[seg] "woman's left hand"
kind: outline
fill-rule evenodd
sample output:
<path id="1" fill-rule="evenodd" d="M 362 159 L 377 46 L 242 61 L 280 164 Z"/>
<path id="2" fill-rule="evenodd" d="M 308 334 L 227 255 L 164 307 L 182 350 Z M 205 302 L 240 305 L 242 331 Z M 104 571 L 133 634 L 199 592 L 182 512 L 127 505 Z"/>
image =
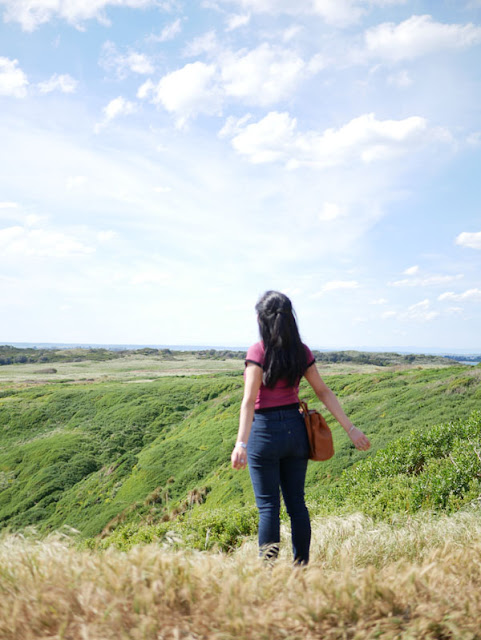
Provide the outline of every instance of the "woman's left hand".
<path id="1" fill-rule="evenodd" d="M 247 465 L 247 454 L 246 449 L 239 444 L 236 444 L 231 455 L 231 461 L 233 469 L 245 469 Z"/>
<path id="2" fill-rule="evenodd" d="M 365 451 L 369 449 L 371 445 L 369 440 L 361 430 L 355 427 L 348 433 L 351 440 L 357 449 Z"/>

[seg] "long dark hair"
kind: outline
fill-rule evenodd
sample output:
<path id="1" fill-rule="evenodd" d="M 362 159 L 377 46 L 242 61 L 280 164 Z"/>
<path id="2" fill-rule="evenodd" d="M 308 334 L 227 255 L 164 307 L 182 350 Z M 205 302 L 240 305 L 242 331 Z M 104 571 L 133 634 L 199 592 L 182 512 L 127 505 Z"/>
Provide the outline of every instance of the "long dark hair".
<path id="1" fill-rule="evenodd" d="M 288 386 L 294 386 L 305 372 L 307 365 L 307 357 L 305 349 L 301 341 L 291 301 L 288 297 L 278 291 L 266 291 L 259 300 L 255 308 L 257 312 L 259 328 L 265 351 L 263 381 L 265 386 L 272 388 L 280 378 L 286 379 Z"/>

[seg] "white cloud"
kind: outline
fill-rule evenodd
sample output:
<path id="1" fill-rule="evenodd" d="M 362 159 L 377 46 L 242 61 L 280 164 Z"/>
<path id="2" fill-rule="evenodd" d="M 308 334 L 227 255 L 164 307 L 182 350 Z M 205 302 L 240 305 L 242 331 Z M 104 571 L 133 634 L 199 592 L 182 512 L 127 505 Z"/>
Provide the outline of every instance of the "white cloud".
<path id="1" fill-rule="evenodd" d="M 271 112 L 258 122 L 238 124 L 237 128 L 230 126 L 231 135 L 235 131 L 231 142 L 237 152 L 248 157 L 253 163 L 284 161 L 292 168 L 302 165 L 308 165 L 324 168 L 336 166 L 355 161 L 366 163 L 387 159 L 400 155 L 417 151 L 429 144 L 436 142 L 447 142 L 451 140 L 448 130 L 429 127 L 427 120 L 418 116 L 414 116 L 400 120 L 377 120 L 373 113 L 357 117 L 338 129 L 328 129 L 321 133 L 313 131 L 303 133 L 297 132 L 297 121 L 286 113 Z"/>
<path id="2" fill-rule="evenodd" d="M 95 133 L 98 133 L 107 125 L 116 118 L 123 115 L 131 115 L 137 111 L 137 105 L 127 100 L 121 96 L 119 96 L 112 100 L 103 108 L 104 118 L 102 122 L 96 124 L 94 129 Z"/>
<path id="3" fill-rule="evenodd" d="M 112 230 L 104 230 L 106 231 L 101 231 L 97 232 L 96 237 L 99 243 L 104 244 L 116 239 L 118 236 L 117 232 L 116 232 Z"/>
<path id="4" fill-rule="evenodd" d="M 42 229 L 35 229 L 19 226 L 14 226 L 0 230 L 0 254 L 5 255 L 11 255 L 17 258 L 35 256 L 50 258 L 66 258 L 85 255 L 92 253 L 94 249 L 86 245 L 72 236 L 58 231 L 53 231 Z"/>
<path id="5" fill-rule="evenodd" d="M 459 280 L 463 278 L 463 274 L 457 274 L 455 275 L 433 275 L 421 277 L 405 279 L 388 283 L 389 286 L 400 287 L 406 286 L 411 287 L 436 286 Z"/>
<path id="6" fill-rule="evenodd" d="M 227 27 L 226 28 L 227 31 L 231 31 L 246 25 L 249 23 L 251 16 L 249 12 L 245 14 L 236 14 L 228 16 L 226 20 Z"/>
<path id="7" fill-rule="evenodd" d="M 4 57 L 0 57 L 0 95 L 21 98 L 25 97 L 27 94 L 28 80 L 26 75 L 18 65 L 18 60 L 14 59 L 14 60 Z"/>
<path id="8" fill-rule="evenodd" d="M 24 31 L 33 31 L 41 25 L 55 18 L 61 18 L 73 25 L 78 26 L 87 20 L 96 19 L 105 24 L 109 24 L 104 10 L 110 6 L 125 7 L 136 9 L 146 8 L 158 4 L 156 0 L 33 0 L 0 0 L 0 5 L 5 6 L 4 18 L 6 22 L 14 21 L 20 23 Z"/>
<path id="9" fill-rule="evenodd" d="M 448 49 L 463 49 L 481 42 L 481 28 L 471 24 L 447 24 L 435 22 L 430 15 L 414 15 L 400 24 L 384 23 L 368 29 L 365 33 L 365 41 L 366 53 L 370 56 L 394 62 L 414 59 L 424 55 L 436 53 Z"/>
<path id="10" fill-rule="evenodd" d="M 183 54 L 186 57 L 197 57 L 203 54 L 209 54 L 217 50 L 219 45 L 218 44 L 217 38 L 215 30 L 210 30 L 204 34 L 193 39 L 185 48 Z"/>
<path id="11" fill-rule="evenodd" d="M 289 151 L 293 148 L 297 121 L 286 113 L 271 112 L 258 122 L 239 126 L 240 131 L 232 138 L 232 145 L 238 153 L 248 156 L 252 163 L 262 163 L 280 161 L 287 161 L 289 157 Z"/>
<path id="12" fill-rule="evenodd" d="M 49 93 L 58 90 L 64 93 L 75 93 L 78 83 L 78 82 L 68 74 L 54 74 L 46 81 L 42 82 L 37 85 L 41 93 Z"/>
<path id="13" fill-rule="evenodd" d="M 346 213 L 344 208 L 338 204 L 330 202 L 324 202 L 323 206 L 319 214 L 319 219 L 323 222 L 329 222 L 343 217 Z"/>
<path id="14" fill-rule="evenodd" d="M 168 111 L 178 116 L 177 125 L 183 125 L 188 118 L 200 112 L 209 114 L 219 113 L 221 102 L 214 81 L 216 70 L 215 65 L 209 65 L 199 61 L 186 65 L 182 68 L 163 76 L 156 86 L 143 84 L 138 93 L 143 98 L 153 93 L 152 102 L 161 105 Z"/>
<path id="15" fill-rule="evenodd" d="M 136 110 L 136 105 L 120 96 L 109 102 L 103 110 L 105 114 L 107 121 L 110 121 L 117 117 L 121 115 L 128 115 L 134 113 Z"/>
<path id="16" fill-rule="evenodd" d="M 182 26 L 181 19 L 176 19 L 175 21 L 166 25 L 162 30 L 159 35 L 150 35 L 146 40 L 153 42 L 164 42 L 172 40 L 182 31 Z"/>
<path id="17" fill-rule="evenodd" d="M 225 54 L 220 62 L 221 66 L 221 75 L 224 92 L 229 96 L 240 99 L 248 103 L 263 106 L 273 104 L 286 97 L 292 92 L 299 78 L 304 66 L 304 61 L 294 52 L 264 43 L 247 53 L 239 52 Z"/>
<path id="18" fill-rule="evenodd" d="M 414 266 L 407 268 L 403 273 L 406 275 L 414 275 L 418 273 L 419 271 L 419 267 L 418 265 L 414 265 Z"/>
<path id="19" fill-rule="evenodd" d="M 476 249 L 481 249 L 481 232 L 463 232 L 457 236 L 456 240 L 456 244 L 466 247 Z"/>
<path id="20" fill-rule="evenodd" d="M 419 302 L 408 307 L 406 311 L 400 311 L 400 312 L 391 310 L 384 312 L 381 317 L 384 319 L 388 319 L 393 318 L 402 321 L 412 321 L 425 322 L 430 321 L 439 316 L 439 312 L 432 309 L 429 299 L 424 300 Z"/>
<path id="21" fill-rule="evenodd" d="M 374 6 L 381 6 L 404 4 L 405 0 L 299 0 L 295 1 L 291 0 L 220 0 L 220 2 L 237 6 L 242 10 L 275 15 L 286 14 L 294 16 L 305 15 L 318 16 L 328 24 L 338 27 L 345 27 L 357 22 Z"/>
<path id="22" fill-rule="evenodd" d="M 137 99 L 146 99 L 153 94 L 156 85 L 151 81 L 153 80 L 149 79 L 141 85 L 138 89 L 136 95 Z"/>
<path id="23" fill-rule="evenodd" d="M 438 298 L 439 301 L 443 301 L 447 300 L 452 301 L 481 301 L 481 289 L 474 288 L 466 291 L 462 293 L 457 294 L 453 292 L 446 292 L 440 295 Z"/>
<path id="24" fill-rule="evenodd" d="M 387 304 L 388 300 L 384 298 L 379 298 L 370 301 L 370 304 L 375 305 L 383 305 Z"/>
<path id="25" fill-rule="evenodd" d="M 87 183 L 87 176 L 78 175 L 76 176 L 70 176 L 67 178 L 66 185 L 67 190 L 72 190 L 82 186 Z"/>
<path id="26" fill-rule="evenodd" d="M 155 85 L 150 79 L 139 87 L 137 97 L 142 99 L 151 98 L 152 102 L 162 105 L 167 111 L 177 114 L 182 123 L 199 113 L 220 114 L 225 103 L 230 100 L 257 106 L 267 106 L 285 99 L 293 93 L 298 82 L 304 75 L 311 73 L 301 57 L 292 50 L 264 43 L 252 50 L 228 51 L 220 52 L 215 33 L 211 31 L 189 44 L 185 51 L 185 55 L 215 54 L 213 61 L 209 64 L 199 60 L 167 74 Z"/>
<path id="27" fill-rule="evenodd" d="M 337 26 L 347 26 L 360 20 L 364 12 L 362 6 L 354 0 L 315 0 L 312 4 L 314 12 L 322 17 L 327 24 L 331 24 Z"/>
<path id="28" fill-rule="evenodd" d="M 466 139 L 467 144 L 471 146 L 479 146 L 481 143 L 481 132 L 477 131 L 469 134 Z"/>
<path id="29" fill-rule="evenodd" d="M 412 84 L 412 80 L 410 75 L 407 70 L 402 70 L 397 73 L 389 75 L 386 82 L 390 85 L 399 87 L 400 88 L 404 88 Z"/>
<path id="30" fill-rule="evenodd" d="M 117 75 L 121 78 L 125 77 L 128 72 L 136 73 L 142 75 L 152 74 L 155 69 L 150 59 L 144 54 L 131 50 L 124 54 L 120 53 L 113 42 L 108 41 L 104 43 L 99 63 L 102 67 L 108 70 L 114 70 Z"/>
<path id="31" fill-rule="evenodd" d="M 25 217 L 25 226 L 28 227 L 37 227 L 42 224 L 46 223 L 48 219 L 46 216 L 41 216 L 37 214 L 30 214 Z"/>
<path id="32" fill-rule="evenodd" d="M 0 202 L 0 210 L 5 209 L 3 210 L 10 209 L 17 209 L 19 208 L 19 204 L 15 202 Z"/>
<path id="33" fill-rule="evenodd" d="M 438 316 L 439 312 L 431 310 L 431 305 L 430 300 L 426 299 L 418 303 L 414 304 L 409 307 L 405 316 L 408 319 L 427 321 L 431 320 Z"/>
<path id="34" fill-rule="evenodd" d="M 317 298 L 329 292 L 343 290 L 351 290 L 359 288 L 360 286 L 359 282 L 352 280 L 348 281 L 342 280 L 328 281 L 320 290 L 311 296 L 313 298 Z"/>

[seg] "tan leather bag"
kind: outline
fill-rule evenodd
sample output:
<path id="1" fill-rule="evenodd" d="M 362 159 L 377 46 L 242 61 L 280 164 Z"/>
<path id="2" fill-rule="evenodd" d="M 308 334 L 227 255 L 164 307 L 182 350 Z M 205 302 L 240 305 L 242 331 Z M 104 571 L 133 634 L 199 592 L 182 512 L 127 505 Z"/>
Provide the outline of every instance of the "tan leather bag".
<path id="1" fill-rule="evenodd" d="M 331 431 L 326 421 L 320 412 L 313 409 L 309 410 L 306 402 L 300 400 L 300 410 L 304 417 L 310 447 L 309 459 L 316 461 L 324 461 L 330 459 L 334 454 L 333 440 Z"/>

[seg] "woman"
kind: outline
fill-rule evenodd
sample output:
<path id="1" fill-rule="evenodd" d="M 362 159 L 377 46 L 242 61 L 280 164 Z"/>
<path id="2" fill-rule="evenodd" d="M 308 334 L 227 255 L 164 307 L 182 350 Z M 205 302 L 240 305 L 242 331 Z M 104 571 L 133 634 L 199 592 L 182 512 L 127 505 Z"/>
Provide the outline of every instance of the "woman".
<path id="1" fill-rule="evenodd" d="M 259 545 L 261 557 L 274 558 L 278 555 L 280 538 L 280 488 L 291 522 L 292 542 L 295 564 L 308 563 L 311 531 L 309 515 L 304 498 L 304 488 L 308 457 L 308 441 L 303 417 L 299 410 L 298 388 L 301 377 L 305 377 L 319 398 L 344 429 L 356 448 L 366 451 L 370 446 L 369 440 L 347 417 L 334 394 L 323 382 L 314 363 L 314 358 L 309 348 L 301 342 L 291 302 L 284 294 L 274 291 L 267 291 L 256 305 L 261 341 L 250 347 L 246 355 L 245 385 L 236 444 L 231 456 L 233 469 L 244 469 L 248 463 L 259 515 Z"/>

